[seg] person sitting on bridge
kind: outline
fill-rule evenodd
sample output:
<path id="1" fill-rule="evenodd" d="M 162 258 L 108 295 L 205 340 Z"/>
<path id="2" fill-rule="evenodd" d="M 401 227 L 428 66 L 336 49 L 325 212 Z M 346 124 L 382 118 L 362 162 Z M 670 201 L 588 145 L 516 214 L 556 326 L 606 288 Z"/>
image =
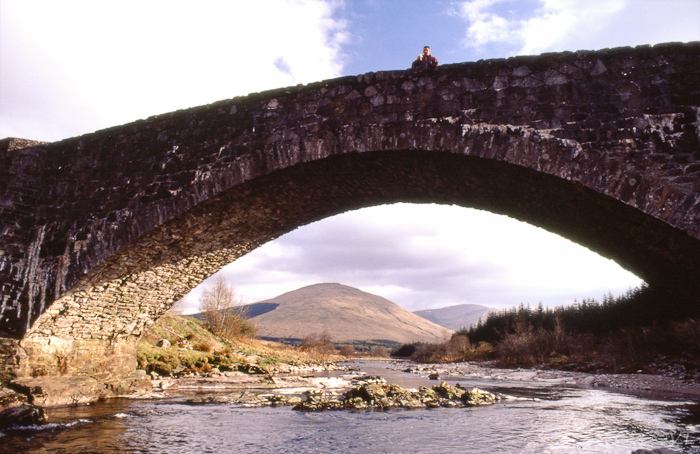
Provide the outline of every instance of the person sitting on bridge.
<path id="1" fill-rule="evenodd" d="M 438 62 L 437 58 L 431 55 L 431 51 L 429 46 L 424 46 L 423 51 L 412 64 L 412 69 L 436 69 L 438 66 Z"/>

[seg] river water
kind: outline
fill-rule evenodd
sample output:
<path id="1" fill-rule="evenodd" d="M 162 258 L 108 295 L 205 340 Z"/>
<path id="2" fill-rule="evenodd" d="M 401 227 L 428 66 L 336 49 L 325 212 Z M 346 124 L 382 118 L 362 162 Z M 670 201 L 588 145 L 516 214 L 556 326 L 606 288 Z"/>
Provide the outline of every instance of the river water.
<path id="1" fill-rule="evenodd" d="M 49 415 L 52 422 L 46 426 L 17 428 L 5 431 L 0 439 L 0 452 L 45 453 L 355 453 L 629 453 L 634 450 L 667 448 L 679 452 L 700 453 L 700 399 L 681 395 L 635 394 L 602 390 L 545 386 L 537 383 L 460 379 L 450 381 L 525 398 L 527 400 L 507 400 L 485 407 L 374 411 L 331 411 L 312 413 L 295 411 L 288 407 L 247 408 L 229 404 L 186 404 L 183 399 L 155 400 L 118 399 L 87 406 L 50 410 Z M 437 384 L 425 377 L 403 372 L 398 368 L 387 368 L 388 363 L 358 363 L 361 369 L 406 387 Z"/>

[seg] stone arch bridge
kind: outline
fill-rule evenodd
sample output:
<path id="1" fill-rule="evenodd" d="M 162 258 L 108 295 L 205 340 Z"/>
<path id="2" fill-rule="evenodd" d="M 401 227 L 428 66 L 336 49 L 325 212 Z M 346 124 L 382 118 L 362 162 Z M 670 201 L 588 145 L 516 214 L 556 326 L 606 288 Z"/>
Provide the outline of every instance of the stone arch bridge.
<path id="1" fill-rule="evenodd" d="M 74 374 L 128 373 L 134 370 L 136 342 L 147 327 L 182 296 L 220 268 L 266 242 L 301 225 L 351 209 L 399 201 L 453 204 L 505 214 L 555 232 L 618 262 L 653 285 L 674 288 L 697 304 L 700 280 L 700 42 L 545 55 L 447 65 L 431 72 L 391 71 L 365 74 L 265 92 L 162 115 L 56 143 L 38 144 L 10 138 L 0 142 L 0 332 L 6 367 L 19 376 Z"/>

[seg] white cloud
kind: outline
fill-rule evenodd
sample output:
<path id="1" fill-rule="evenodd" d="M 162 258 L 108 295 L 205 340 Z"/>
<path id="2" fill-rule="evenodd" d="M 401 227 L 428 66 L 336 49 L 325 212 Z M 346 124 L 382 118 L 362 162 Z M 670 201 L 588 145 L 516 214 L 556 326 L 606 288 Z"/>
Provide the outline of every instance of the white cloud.
<path id="1" fill-rule="evenodd" d="M 519 54 L 535 54 L 554 49 L 564 50 L 571 43 L 599 33 L 615 13 L 621 11 L 625 5 L 625 0 L 604 0 L 581 2 L 570 0 L 543 0 L 543 7 L 535 11 L 536 16 L 520 24 L 519 34 L 522 38 L 522 45 Z"/>
<path id="2" fill-rule="evenodd" d="M 368 208 L 331 217 L 303 227 L 261 247 L 224 268 L 221 272 L 240 292 L 248 302 L 260 301 L 313 283 L 334 282 L 352 286 L 388 299 L 410 310 L 470 303 L 502 308 L 526 303 L 556 306 L 591 297 L 599 299 L 609 291 L 618 294 L 641 284 L 640 280 L 611 261 L 604 259 L 583 247 L 543 230 L 504 216 L 454 206 L 397 204 Z M 198 290 L 187 297 L 190 306 L 197 306 Z"/>
<path id="3" fill-rule="evenodd" d="M 489 10 L 495 5 L 509 0 L 471 0 L 463 3 L 457 13 L 470 23 L 467 32 L 467 38 L 466 42 L 468 46 L 479 47 L 483 46 L 494 41 L 511 43 L 517 40 L 517 27 L 514 23 L 494 12 Z"/>
<path id="4" fill-rule="evenodd" d="M 508 9 L 512 5 L 513 0 L 474 0 L 463 3 L 459 12 L 463 18 L 469 22 L 466 44 L 477 47 L 496 42 L 507 43 L 517 47 L 516 54 L 529 54 L 538 53 L 558 47 L 562 43 L 570 41 L 571 35 L 591 34 L 601 29 L 611 15 L 621 10 L 625 5 L 625 0 L 590 0 L 584 3 L 572 0 L 539 0 L 539 7 L 527 12 L 529 18 Z"/>
<path id="5" fill-rule="evenodd" d="M 629 46 L 674 41 L 691 41 L 700 39 L 700 2 L 685 0 L 643 0 L 632 2 L 628 0 L 540 0 L 524 3 L 529 6 L 534 3 L 536 7 L 524 7 L 519 0 L 472 0 L 461 3 L 457 12 L 467 23 L 465 46 L 477 49 L 488 49 L 493 53 L 493 45 L 501 49 L 508 55 L 488 55 L 492 57 L 512 55 L 538 54 L 543 52 L 586 49 L 591 50 L 609 47 Z"/>
<path id="6" fill-rule="evenodd" d="M 333 17 L 340 3 L 317 0 L 271 0 L 260 2 L 214 0 L 197 3 L 173 0 L 131 0 L 109 1 L 75 0 L 3 0 L 0 6 L 0 92 L 1 103 L 0 136 L 14 135 L 45 140 L 54 140 L 132 121 L 153 115 L 259 91 L 339 76 L 342 69 L 341 44 L 346 40 L 345 23 Z"/>

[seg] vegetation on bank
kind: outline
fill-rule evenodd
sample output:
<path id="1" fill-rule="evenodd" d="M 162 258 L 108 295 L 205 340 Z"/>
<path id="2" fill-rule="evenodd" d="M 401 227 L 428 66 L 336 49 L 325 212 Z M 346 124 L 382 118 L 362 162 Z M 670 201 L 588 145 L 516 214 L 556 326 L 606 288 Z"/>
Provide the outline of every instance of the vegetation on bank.
<path id="1" fill-rule="evenodd" d="M 436 345 L 406 344 L 392 354 L 409 358 L 419 362 L 449 362 L 475 360 L 495 360 L 498 365 L 505 367 L 542 367 L 601 372 L 635 372 L 640 370 L 652 373 L 672 371 L 675 375 L 700 377 L 700 320 L 696 314 L 683 310 L 666 294 L 644 286 L 616 298 L 608 295 L 602 303 L 589 299 L 568 307 L 545 309 L 540 305 L 535 309 L 525 306 L 490 314 L 486 320 L 471 328 L 459 331 L 446 343 Z"/>
<path id="2" fill-rule="evenodd" d="M 283 363 L 292 365 L 317 364 L 333 359 L 331 356 L 305 352 L 295 348 L 279 344 L 256 340 L 250 337 L 240 337 L 232 340 L 220 338 L 208 330 L 205 322 L 191 317 L 184 317 L 166 312 L 139 341 L 137 357 L 139 368 L 165 376 L 175 373 L 209 373 L 215 368 L 221 372 L 232 371 L 240 371 L 248 373 L 267 373 Z"/>
<path id="3" fill-rule="evenodd" d="M 306 336 L 299 345 L 295 345 L 259 340 L 246 336 L 228 339 L 217 336 L 209 330 L 207 321 L 166 312 L 139 341 L 137 357 L 139 368 L 163 376 L 180 375 L 188 373 L 203 374 L 209 373 L 216 369 L 220 372 L 237 371 L 249 373 L 269 373 L 282 364 L 297 366 L 322 363 L 352 357 L 369 357 L 382 358 L 389 357 L 389 350 L 380 344 L 357 351 L 351 343 L 341 344 L 332 341 L 328 332 Z"/>
<path id="4" fill-rule="evenodd" d="M 241 309 L 241 301 L 233 287 L 220 278 L 206 288 L 200 300 L 203 311 L 200 318 L 179 316 L 174 313 L 168 313 L 161 317 L 139 341 L 137 359 L 139 368 L 165 376 L 178 374 L 240 371 L 248 373 L 268 373 L 282 363 L 293 365 L 322 361 L 324 357 L 319 351 L 311 354 L 279 344 L 255 340 L 256 328 L 248 319 Z"/>

